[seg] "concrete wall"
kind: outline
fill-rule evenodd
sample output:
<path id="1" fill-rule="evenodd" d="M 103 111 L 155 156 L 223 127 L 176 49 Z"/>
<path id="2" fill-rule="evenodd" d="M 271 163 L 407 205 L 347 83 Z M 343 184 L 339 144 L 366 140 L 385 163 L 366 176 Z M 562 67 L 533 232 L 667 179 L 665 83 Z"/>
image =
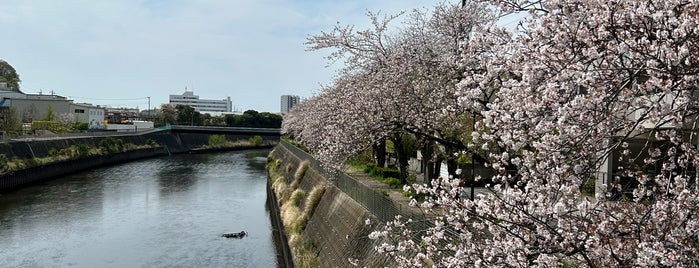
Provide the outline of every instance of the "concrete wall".
<path id="1" fill-rule="evenodd" d="M 79 171 L 101 166 L 131 161 L 144 158 L 158 156 L 168 154 L 161 148 L 151 148 L 132 151 L 110 155 L 88 157 L 84 158 L 53 163 L 34 168 L 25 169 L 16 171 L 9 174 L 0 175 L 0 191 L 7 191 L 19 188 L 31 184 L 62 176 Z"/>
<path id="2" fill-rule="evenodd" d="M 26 159 L 44 157 L 49 156 L 50 149 L 55 149 L 59 151 L 64 148 L 68 148 L 74 145 L 85 144 L 95 147 L 99 146 L 100 141 L 108 137 L 119 139 L 126 143 L 138 145 L 148 144 L 150 139 L 162 146 L 158 148 L 132 151 L 112 155 L 87 157 L 39 166 L 0 175 L 0 191 L 6 191 L 18 188 L 33 183 L 65 175 L 71 173 L 100 166 L 135 160 L 148 157 L 191 152 L 192 150 L 208 144 L 209 134 L 157 132 L 147 133 L 112 136 L 75 137 L 59 139 L 18 140 L 0 143 L 0 154 L 4 154 L 9 159 L 17 158 Z M 248 137 L 226 135 L 228 139 L 232 141 Z M 249 148 L 260 148 L 260 146 L 253 146 Z"/>
<path id="3" fill-rule="evenodd" d="M 333 185 L 316 169 L 309 167 L 298 187 L 308 193 L 317 185 L 322 184 L 327 185 L 326 190 L 303 231 L 303 235 L 316 247 L 319 267 L 356 267 L 350 263 L 348 259 L 356 259 L 359 267 L 377 267 L 392 266 L 391 261 L 384 255 L 376 252 L 374 248 L 379 242 L 368 238 L 374 227 L 365 225 L 365 220 L 370 218 L 372 222 L 377 222 L 377 218 L 359 203 Z M 299 158 L 282 146 L 277 146 L 270 154 L 271 159 L 281 160 L 280 170 L 284 171 L 288 182 L 294 181 L 293 175 L 302 161 Z M 287 165 L 291 165 L 290 172 L 286 172 Z M 303 203 L 298 207 L 304 207 Z"/>

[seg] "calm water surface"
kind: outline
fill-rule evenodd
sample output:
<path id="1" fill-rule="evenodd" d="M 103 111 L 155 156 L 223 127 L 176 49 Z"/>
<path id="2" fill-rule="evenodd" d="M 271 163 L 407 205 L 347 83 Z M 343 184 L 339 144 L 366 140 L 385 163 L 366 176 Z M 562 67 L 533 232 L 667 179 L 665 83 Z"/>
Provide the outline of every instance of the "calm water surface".
<path id="1" fill-rule="evenodd" d="M 266 195 L 265 187 L 266 175 L 264 168 L 267 151 L 245 151 L 214 154 L 182 155 L 144 160 L 84 172 L 0 196 L 0 267 L 277 267 L 276 254 L 268 211 L 265 207 Z M 222 233 L 243 231 L 250 233 L 243 239 L 229 239 L 221 237 Z"/>

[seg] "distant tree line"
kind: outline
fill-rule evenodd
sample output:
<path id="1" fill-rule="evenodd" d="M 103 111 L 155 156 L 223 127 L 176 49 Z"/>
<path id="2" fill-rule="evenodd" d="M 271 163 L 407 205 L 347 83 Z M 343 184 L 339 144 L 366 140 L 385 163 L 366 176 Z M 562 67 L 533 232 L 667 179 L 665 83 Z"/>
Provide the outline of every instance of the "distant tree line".
<path id="1" fill-rule="evenodd" d="M 243 127 L 272 128 L 280 128 L 282 120 L 281 115 L 265 112 L 258 112 L 254 110 L 248 110 L 239 115 L 235 114 L 229 114 L 218 116 L 214 116 L 207 114 L 203 114 L 197 111 L 192 107 L 188 105 L 180 105 L 162 104 L 157 118 L 155 118 L 155 125 L 160 126 L 168 124 L 177 125 L 212 126 Z"/>

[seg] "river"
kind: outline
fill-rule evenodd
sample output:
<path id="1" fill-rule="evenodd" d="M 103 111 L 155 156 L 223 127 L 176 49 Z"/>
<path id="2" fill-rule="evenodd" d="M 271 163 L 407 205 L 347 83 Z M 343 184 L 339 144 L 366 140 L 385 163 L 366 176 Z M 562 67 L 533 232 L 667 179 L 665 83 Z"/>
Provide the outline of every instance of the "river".
<path id="1" fill-rule="evenodd" d="M 269 213 L 266 207 L 266 175 L 264 167 L 268 150 L 253 150 L 227 153 L 180 155 L 149 159 L 91 170 L 0 195 L 0 267 L 277 267 L 277 260 Z M 221 234 L 245 230 L 249 235 L 243 239 L 225 238 Z"/>

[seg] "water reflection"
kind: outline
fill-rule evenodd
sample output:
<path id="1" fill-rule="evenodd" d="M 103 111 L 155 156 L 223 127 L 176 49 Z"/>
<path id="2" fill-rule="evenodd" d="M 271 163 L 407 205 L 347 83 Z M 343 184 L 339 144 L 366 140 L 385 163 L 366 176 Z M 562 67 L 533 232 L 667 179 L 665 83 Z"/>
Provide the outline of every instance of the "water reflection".
<path id="1" fill-rule="evenodd" d="M 174 159 L 166 165 L 162 165 L 157 172 L 157 180 L 161 194 L 166 195 L 174 192 L 187 191 L 195 183 L 194 178 L 195 178 L 194 174 L 196 173 L 195 168 L 182 159 Z"/>
<path id="2" fill-rule="evenodd" d="M 276 267 L 276 255 L 272 240 L 269 215 L 265 208 L 266 193 L 265 188 L 264 156 L 269 151 L 249 151 L 202 155 L 181 155 L 147 160 L 94 170 L 0 196 L 0 267 L 203 267 Z M 246 230 L 250 235 L 244 239 L 228 239 L 220 237 L 222 233 Z"/>
<path id="3" fill-rule="evenodd" d="M 251 151 L 253 152 L 246 153 L 245 156 L 249 161 L 245 161 L 247 162 L 249 168 L 254 170 L 265 169 L 265 167 L 267 159 L 267 154 L 263 154 L 263 152 L 255 151 Z"/>

